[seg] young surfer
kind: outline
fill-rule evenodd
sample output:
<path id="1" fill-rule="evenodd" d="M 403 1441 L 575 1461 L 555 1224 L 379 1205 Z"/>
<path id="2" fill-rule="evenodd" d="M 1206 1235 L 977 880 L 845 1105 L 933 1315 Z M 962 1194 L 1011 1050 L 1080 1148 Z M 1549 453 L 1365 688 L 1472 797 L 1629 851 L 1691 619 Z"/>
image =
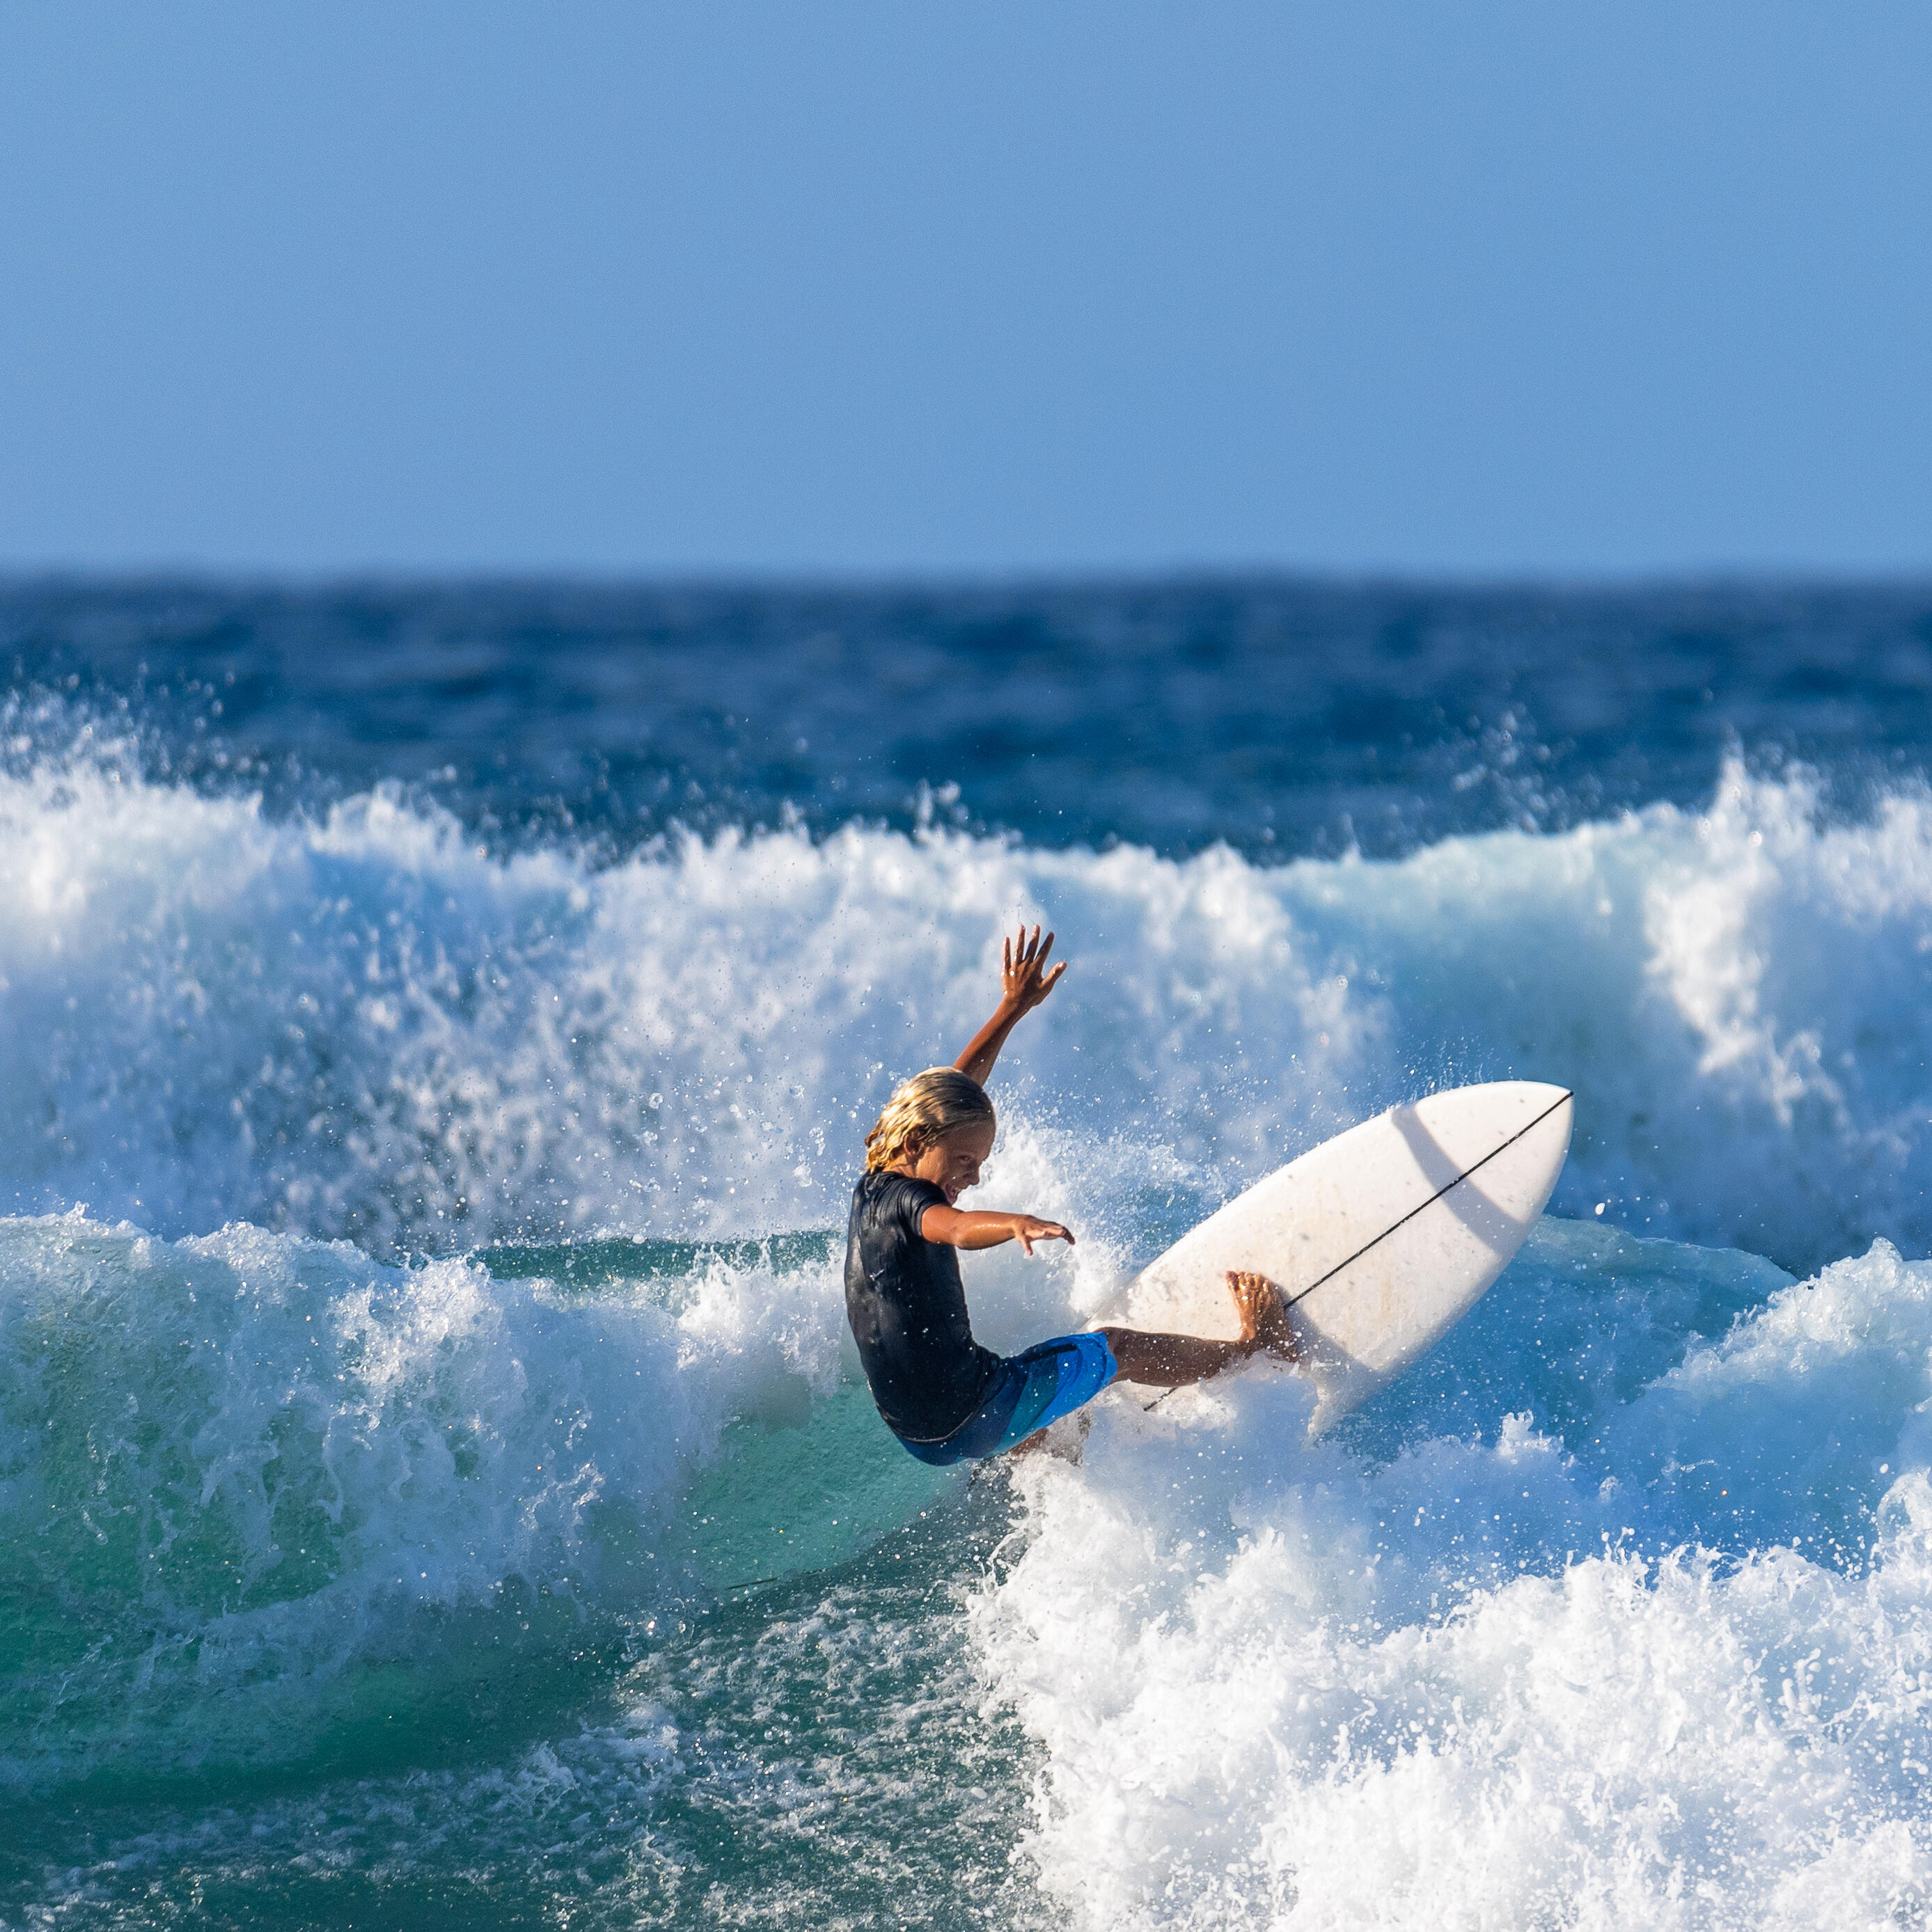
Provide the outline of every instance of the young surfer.
<path id="1" fill-rule="evenodd" d="M 1046 966 L 1054 938 L 1037 927 L 1004 943 L 1000 1004 L 952 1067 L 928 1069 L 896 1089 L 866 1140 L 868 1169 L 854 1191 L 845 1279 L 848 1316 L 881 1418 L 912 1455 L 935 1465 L 1000 1454 L 1089 1400 L 1116 1378 L 1168 1389 L 1202 1380 L 1262 1349 L 1292 1359 L 1295 1346 L 1274 1286 L 1258 1274 L 1229 1271 L 1226 1279 L 1240 1318 L 1242 1338 L 1234 1342 L 1110 1327 L 1050 1340 L 1004 1359 L 974 1341 L 956 1253 L 1018 1240 L 1029 1256 L 1036 1240 L 1075 1240 L 1066 1227 L 1022 1213 L 959 1210 L 958 1197 L 976 1184 L 994 1144 L 997 1120 L 984 1084 L 1015 1024 L 1051 994 L 1066 968 Z"/>

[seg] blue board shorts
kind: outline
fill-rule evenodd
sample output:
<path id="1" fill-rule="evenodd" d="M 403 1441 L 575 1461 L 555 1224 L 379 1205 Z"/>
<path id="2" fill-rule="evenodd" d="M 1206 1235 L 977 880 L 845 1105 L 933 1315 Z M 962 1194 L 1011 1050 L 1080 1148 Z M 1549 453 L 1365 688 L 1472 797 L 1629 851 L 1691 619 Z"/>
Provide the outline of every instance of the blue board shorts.
<path id="1" fill-rule="evenodd" d="M 1118 1365 L 1103 1336 L 1094 1332 L 1051 1339 L 1005 1360 L 984 1399 L 951 1435 L 938 1442 L 924 1442 L 898 1438 L 909 1453 L 923 1462 L 943 1466 L 964 1460 L 989 1458 L 1010 1449 L 1041 1428 L 1082 1406 L 1103 1389 L 1118 1372 Z"/>

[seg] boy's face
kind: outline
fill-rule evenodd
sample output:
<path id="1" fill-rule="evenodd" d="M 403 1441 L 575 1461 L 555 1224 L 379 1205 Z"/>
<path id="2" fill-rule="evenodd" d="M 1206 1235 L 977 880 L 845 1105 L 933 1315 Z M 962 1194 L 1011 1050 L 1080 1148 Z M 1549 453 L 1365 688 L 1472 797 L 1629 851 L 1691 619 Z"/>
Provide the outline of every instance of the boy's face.
<path id="1" fill-rule="evenodd" d="M 997 1132 L 996 1122 L 988 1121 L 957 1129 L 923 1147 L 911 1169 L 913 1177 L 937 1184 L 944 1193 L 949 1204 L 956 1204 L 961 1193 L 978 1183 L 982 1164 L 990 1156 Z"/>

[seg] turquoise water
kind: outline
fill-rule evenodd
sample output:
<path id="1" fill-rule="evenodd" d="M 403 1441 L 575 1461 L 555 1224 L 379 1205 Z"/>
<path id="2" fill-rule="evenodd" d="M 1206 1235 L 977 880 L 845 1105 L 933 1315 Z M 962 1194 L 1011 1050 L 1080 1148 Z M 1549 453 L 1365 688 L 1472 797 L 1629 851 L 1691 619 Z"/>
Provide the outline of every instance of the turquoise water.
<path id="1" fill-rule="evenodd" d="M 1437 1354 L 1317 1448 L 1300 1442 L 1292 1381 L 1255 1372 L 1194 1408 L 1103 1405 L 1083 1461 L 965 1477 L 885 1455 L 864 1394 L 838 1368 L 838 1289 L 826 1237 L 730 1250 L 649 1242 L 496 1252 L 501 1276 L 461 1262 L 398 1268 L 291 1238 L 233 1234 L 175 1246 L 73 1218 L 6 1227 L 8 1767 L 14 1790 L 0 1899 L 17 1922 L 277 1924 L 776 1923 L 791 1915 L 963 1925 L 1083 1922 L 1079 1888 L 1040 1877 L 1102 1847 L 1112 1912 L 1160 1834 L 1192 1914 L 1281 1910 L 1281 1873 L 1171 1841 L 1176 1803 L 1222 1839 L 1228 1815 L 1329 1794 L 1366 1748 L 1384 1777 L 1423 1741 L 1449 1760 L 1466 1734 L 1522 1721 L 1504 1673 L 1476 1718 L 1419 1656 L 1528 1589 L 1576 1593 L 1594 1567 L 1642 1602 L 1652 1570 L 1691 1564 L 1718 1606 L 1763 1586 L 1824 1599 L 1748 1661 L 1760 1694 L 1750 1776 L 1832 1755 L 1833 1832 L 1916 1821 L 1916 1740 L 1932 1661 L 1916 1606 L 1932 1522 L 1922 1474 L 1902 1484 L 1932 1342 L 1932 1274 L 1875 1253 L 1804 1288 L 1765 1262 L 1553 1220 Z M 1227 1742 L 1173 1651 L 1215 1676 L 1276 1617 L 1319 1661 L 1286 1674 L 1367 1715 L 1369 1742 L 1274 1756 L 1274 1779 L 1208 1804 L 1198 1760 Z M 1027 1708 L 1076 1690 L 1034 1654 L 1072 1643 L 1088 1672 L 1128 1677 L 1080 1718 L 1084 1766 Z M 1782 1708 L 1765 1672 L 1796 1667 L 1820 1616 L 1856 1649 L 1816 1710 Z M 1682 1627 L 1647 1666 L 1713 1701 L 1706 1630 Z M 1190 1768 L 1178 1792 L 1115 1730 L 1182 1691 L 1154 1727 Z M 763 1360 L 744 1318 L 778 1304 L 824 1352 Z M 1542 1600 L 1509 1609 L 1526 1661 L 1575 1614 Z M 711 1400 L 666 1402 L 666 1343 L 684 1338 L 682 1378 Z M 1594 1720 L 1629 1752 L 1650 1720 L 1627 1706 Z M 1083 1593 L 1037 1594 L 1039 1566 L 1080 1570 Z M 1199 1600 L 1237 1589 L 1248 1598 L 1224 1629 Z M 1310 1544 L 1282 1576 L 1247 1576 L 1282 1559 L 1292 1525 Z M 1738 1772 L 1718 1741 L 1707 1799 Z"/>
<path id="2" fill-rule="evenodd" d="M 1907 592 L 1564 596 L 1228 585 L 944 595 L 38 586 L 0 596 L 15 668 L 0 782 L 0 1045 L 10 1105 L 0 1123 L 0 1925 L 19 1926 L 1799 1927 L 1922 1923 L 1932 1896 L 1932 1266 L 1924 1262 L 1932 893 L 1926 615 Z M 1395 1099 L 1484 1077 L 1559 1078 L 1578 1090 L 1577 1137 L 1550 1216 L 1479 1308 L 1419 1367 L 1316 1444 L 1300 1383 L 1258 1365 L 1147 1411 L 1103 1397 L 1077 1454 L 947 1472 L 903 1456 L 876 1423 L 844 1330 L 838 1232 L 862 1130 L 897 1075 L 956 1051 L 988 1007 L 1002 921 L 1054 921 L 1072 969 L 1000 1067 L 1001 1136 L 982 1192 L 1074 1226 L 1073 1252 L 968 1259 L 976 1331 L 1012 1349 L 1107 1312 L 1138 1264 L 1250 1180 Z M 984 688 L 984 730 L 943 707 Z"/>

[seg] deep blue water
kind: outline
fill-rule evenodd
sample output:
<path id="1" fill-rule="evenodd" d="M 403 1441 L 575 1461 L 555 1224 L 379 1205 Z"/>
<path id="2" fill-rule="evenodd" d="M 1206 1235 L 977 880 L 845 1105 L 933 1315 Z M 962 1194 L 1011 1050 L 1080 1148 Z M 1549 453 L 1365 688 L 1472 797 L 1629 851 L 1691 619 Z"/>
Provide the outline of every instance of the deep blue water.
<path id="1" fill-rule="evenodd" d="M 1610 592 L 1230 581 L 1006 589 L 665 589 L 514 584 L 288 589 L 201 584 L 17 585 L 0 601 L 0 639 L 16 695 L 51 691 L 139 725 L 157 768 L 196 783 L 257 785 L 282 808 L 392 780 L 421 788 L 500 838 L 588 833 L 622 853 L 670 828 L 779 824 L 789 811 L 818 832 L 856 816 L 904 828 L 925 808 L 977 832 L 1010 830 L 1048 846 L 1131 842 L 1180 855 L 1223 841 L 1248 856 L 1402 854 L 1448 835 L 1526 824 L 1547 831 L 1659 800 L 1698 802 L 1733 748 L 1756 770 L 1811 764 L 1846 810 L 1924 764 L 1932 742 L 1932 590 L 1730 586 Z"/>
<path id="2" fill-rule="evenodd" d="M 1494 588 L 1234 580 L 966 588 L 18 583 L 0 589 L 0 1925 L 1757 1926 L 1922 1924 L 1932 1897 L 1932 586 Z M 1004 1349 L 1096 1318 L 1140 1263 L 1240 1186 L 1382 1105 L 1440 1085 L 1520 1075 L 1574 1086 L 1579 1128 L 1551 1216 L 1472 1319 L 1334 1438 L 1308 1444 L 1294 1378 L 1247 1376 L 1147 1414 L 1105 1398 L 1080 1461 L 944 1474 L 884 1438 L 844 1342 L 838 1232 L 865 1127 L 898 1077 L 954 1052 L 990 1005 L 1001 926 L 1053 922 L 1070 974 L 1001 1064 L 1001 1140 L 982 1193 L 1076 1225 L 1076 1256 L 968 1258 L 976 1330 Z"/>

